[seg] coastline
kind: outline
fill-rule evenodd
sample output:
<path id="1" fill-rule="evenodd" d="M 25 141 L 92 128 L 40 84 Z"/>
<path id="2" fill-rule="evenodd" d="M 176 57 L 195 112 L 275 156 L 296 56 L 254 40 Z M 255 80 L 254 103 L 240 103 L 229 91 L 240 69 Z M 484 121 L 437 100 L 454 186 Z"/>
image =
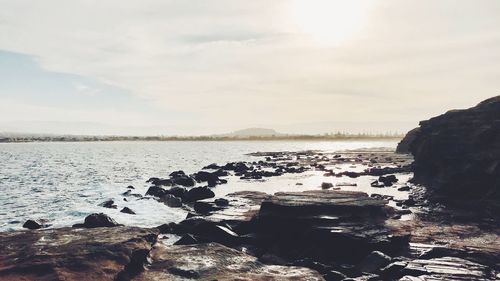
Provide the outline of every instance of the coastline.
<path id="1" fill-rule="evenodd" d="M 152 178 L 149 197 L 174 207 L 176 198 L 183 198 L 181 207 L 190 210 L 187 218 L 180 222 L 168 222 L 156 228 L 138 228 L 117 225 L 103 216 L 104 225 L 78 225 L 72 228 L 45 229 L 0 233 L 0 241 L 8 247 L 0 255 L 3 266 L 0 270 L 0 280 L 14 280 L 26 277 L 26 272 L 38 272 L 40 280 L 53 280 L 54 276 L 71 276 L 76 279 L 87 280 L 80 274 L 87 274 L 95 280 L 151 280 L 157 278 L 168 280 L 210 278 L 225 280 L 244 273 L 228 266 L 226 258 L 252 261 L 250 280 L 298 280 L 341 280 L 345 278 L 383 278 L 393 280 L 416 274 L 443 278 L 442 270 L 462 272 L 470 280 L 488 280 L 498 275 L 498 225 L 496 221 L 483 221 L 479 213 L 469 213 L 457 220 L 458 211 L 444 210 L 428 201 L 420 187 L 403 180 L 410 171 L 411 157 L 385 150 L 372 149 L 333 153 L 307 151 L 297 152 L 269 152 L 253 153 L 256 161 L 227 163 L 223 165 L 210 165 L 190 176 L 178 171 L 171 174 L 169 178 Z M 323 172 L 325 184 L 336 178 L 342 179 L 332 185 L 308 186 L 304 192 L 280 192 L 273 194 L 262 192 L 239 192 L 214 200 L 210 190 L 223 186 L 226 172 L 257 182 L 286 173 L 298 173 L 309 169 Z M 379 179 L 371 183 L 380 192 L 370 195 L 356 191 L 357 186 L 373 179 Z M 408 193 L 408 199 L 396 199 L 383 193 L 392 190 Z M 110 251 L 124 251 L 128 257 L 124 261 L 107 256 Z M 21 254 L 19 242 L 29 254 L 21 262 L 15 257 Z M 212 265 L 207 273 L 206 265 L 194 262 L 198 259 L 209 259 Z M 190 197 L 174 195 L 185 187 L 183 192 L 197 190 Z M 90 250 L 85 250 L 86 243 L 98 243 Z M 269 273 L 268 265 L 277 271 L 277 276 Z M 334 228 L 341 236 L 327 234 Z M 415 273 L 415 265 L 427 265 Z M 38 252 L 47 246 L 53 249 L 48 252 Z M 398 181 L 386 181 L 393 174 Z M 470 233 L 471 229 L 479 228 L 486 230 Z M 183 252 L 180 256 L 169 254 L 173 252 Z M 99 258 L 95 263 L 89 255 Z M 203 187 L 203 183 L 214 186 L 209 188 Z M 83 269 L 78 263 L 88 264 Z M 33 268 L 44 268 L 41 273 Z M 188 256 L 192 262 L 184 262 Z M 484 241 L 489 241 L 486 250 Z M 285 272 L 295 272 L 290 276 Z"/>

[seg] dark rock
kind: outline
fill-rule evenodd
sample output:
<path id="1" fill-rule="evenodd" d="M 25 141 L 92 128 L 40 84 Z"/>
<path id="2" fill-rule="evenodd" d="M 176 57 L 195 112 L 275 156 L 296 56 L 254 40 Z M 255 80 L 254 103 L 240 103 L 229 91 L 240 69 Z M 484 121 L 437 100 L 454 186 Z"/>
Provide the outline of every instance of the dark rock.
<path id="1" fill-rule="evenodd" d="M 377 180 L 375 181 L 374 181 L 370 184 L 372 187 L 381 188 L 387 186 L 384 183 L 380 182 Z"/>
<path id="2" fill-rule="evenodd" d="M 198 279 L 200 276 L 201 275 L 197 272 L 193 270 L 187 270 L 175 267 L 170 267 L 168 270 L 168 272 L 174 275 L 179 276 L 184 278 L 193 279 Z"/>
<path id="3" fill-rule="evenodd" d="M 221 207 L 225 207 L 229 206 L 229 201 L 227 199 L 221 198 L 219 198 L 214 201 L 215 205 Z"/>
<path id="4" fill-rule="evenodd" d="M 168 206 L 173 208 L 177 208 L 182 207 L 182 199 L 171 194 L 165 194 L 161 199 L 161 201 L 165 203 Z"/>
<path id="5" fill-rule="evenodd" d="M 266 237 L 265 243 L 280 248 L 280 256 L 290 259 L 304 258 L 308 257 L 321 260 L 331 260 L 346 263 L 359 262 L 373 251 L 381 251 L 386 253 L 395 254 L 408 247 L 408 236 L 394 233 L 385 227 L 383 223 L 392 211 L 388 212 L 387 201 L 369 197 L 366 193 L 359 192 L 330 190 L 317 190 L 302 192 L 279 192 L 270 198 L 263 201 L 258 215 L 257 226 L 259 237 Z"/>
<path id="6" fill-rule="evenodd" d="M 265 264 L 276 265 L 285 265 L 289 262 L 280 257 L 273 254 L 267 253 L 266 253 L 259 257 L 259 261 Z"/>
<path id="7" fill-rule="evenodd" d="M 208 202 L 198 201 L 196 203 L 195 201 L 194 207 L 193 205 L 195 211 L 200 214 L 207 214 L 214 211 L 222 209 L 214 204 Z"/>
<path id="8" fill-rule="evenodd" d="M 384 185 L 388 187 L 393 185 L 395 183 L 399 181 L 395 175 L 388 175 L 386 176 L 380 176 L 378 180 L 378 181 L 383 183 Z"/>
<path id="9" fill-rule="evenodd" d="M 130 214 L 136 214 L 134 211 L 127 207 L 125 207 L 121 210 L 120 211 L 120 212 Z"/>
<path id="10" fill-rule="evenodd" d="M 211 198 L 215 197 L 215 195 L 213 191 L 212 191 L 207 187 L 198 187 L 190 189 L 183 198 L 185 202 L 194 202 L 199 200 Z"/>
<path id="11" fill-rule="evenodd" d="M 157 186 L 151 186 L 147 191 L 145 195 L 149 195 L 162 198 L 166 193 L 167 195 L 167 191 L 161 187 Z"/>
<path id="12" fill-rule="evenodd" d="M 161 234 L 173 233 L 172 232 L 172 228 L 170 224 L 163 224 L 157 227 L 157 228 Z"/>
<path id="13" fill-rule="evenodd" d="M 170 186 L 172 185 L 172 181 L 169 179 L 162 179 L 154 177 L 146 181 L 148 183 L 150 183 L 157 186 Z"/>
<path id="14" fill-rule="evenodd" d="M 360 264 L 358 264 L 358 268 L 363 272 L 374 273 L 391 263 L 392 258 L 388 256 L 383 253 L 378 251 L 374 251 L 362 260 Z"/>
<path id="15" fill-rule="evenodd" d="M 409 140 L 409 149 L 414 157 L 414 182 L 427 186 L 435 198 L 444 200 L 457 199 L 469 204 L 474 200 L 483 199 L 482 204 L 484 208 L 484 201 L 491 202 L 490 206 L 497 206 L 500 201 L 500 186 L 498 182 L 500 174 L 500 95 L 482 102 L 476 106 L 465 110 L 453 110 L 439 116 L 420 122 L 419 130 L 410 134 L 413 140 Z"/>
<path id="16" fill-rule="evenodd" d="M 169 194 L 170 194 L 176 197 L 182 198 L 185 194 L 187 192 L 186 188 L 182 187 L 174 186 L 176 187 L 171 187 L 170 189 L 165 192 Z"/>
<path id="17" fill-rule="evenodd" d="M 33 220 L 27 220 L 23 225 L 22 227 L 25 228 L 32 230 L 39 229 L 43 227 L 44 227 L 44 225 Z"/>
<path id="18" fill-rule="evenodd" d="M 116 209 L 117 207 L 117 205 L 115 205 L 113 200 L 110 199 L 110 200 L 105 201 L 102 203 L 98 205 L 106 208 L 111 208 Z"/>
<path id="19" fill-rule="evenodd" d="M 396 190 L 401 191 L 409 191 L 410 190 L 410 186 L 406 185 L 401 187 L 400 187 Z"/>
<path id="20" fill-rule="evenodd" d="M 399 143 L 396 149 L 396 152 L 399 153 L 404 153 L 408 154 L 411 153 L 410 149 L 410 145 L 414 142 L 420 132 L 420 128 L 415 128 L 407 133 L 405 137 Z"/>
<path id="21" fill-rule="evenodd" d="M 179 240 L 174 243 L 174 245 L 187 245 L 198 244 L 199 242 L 193 235 L 189 234 L 184 234 Z"/>
<path id="22" fill-rule="evenodd" d="M 333 187 L 333 184 L 328 182 L 324 182 L 321 184 L 321 188 L 324 189 L 328 189 Z"/>
<path id="23" fill-rule="evenodd" d="M 183 172 L 185 171 L 180 170 L 179 171 L 175 171 L 169 174 L 169 177 L 173 178 L 174 177 L 179 177 L 187 175 Z"/>
<path id="24" fill-rule="evenodd" d="M 219 169 L 222 168 L 215 163 L 213 163 L 209 165 L 202 168 L 203 170 L 210 169 L 217 170 L 215 169 Z"/>
<path id="25" fill-rule="evenodd" d="M 196 181 L 199 182 L 207 182 L 209 187 L 215 187 L 216 185 L 221 183 L 221 182 L 217 174 L 219 172 L 216 172 L 212 173 L 204 171 L 199 171 L 201 172 L 196 173 L 193 175 Z"/>
<path id="26" fill-rule="evenodd" d="M 122 193 L 122 195 L 127 197 L 131 196 L 133 197 L 142 198 L 142 195 L 141 194 L 133 193 L 132 194 L 132 190 L 127 190 L 126 192 Z M 124 200 L 125 201 L 127 201 L 125 197 Z"/>
<path id="27" fill-rule="evenodd" d="M 127 186 L 127 189 L 135 189 L 132 185 L 128 185 L 130 186 Z"/>
<path id="28" fill-rule="evenodd" d="M 86 217 L 83 224 L 78 224 L 73 226 L 76 227 L 93 228 L 102 227 L 113 227 L 121 225 L 117 223 L 111 218 L 103 213 L 95 213 Z"/>
<path id="29" fill-rule="evenodd" d="M 186 187 L 190 187 L 195 186 L 196 182 L 195 181 L 192 177 L 184 175 L 182 175 L 175 177 L 171 178 L 172 183 L 176 185 L 180 185 Z"/>

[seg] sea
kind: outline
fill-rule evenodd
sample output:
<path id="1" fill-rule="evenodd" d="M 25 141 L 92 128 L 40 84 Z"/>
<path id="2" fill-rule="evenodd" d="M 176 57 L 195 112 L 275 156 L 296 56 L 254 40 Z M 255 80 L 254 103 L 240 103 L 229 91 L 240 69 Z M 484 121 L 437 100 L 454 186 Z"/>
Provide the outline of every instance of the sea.
<path id="1" fill-rule="evenodd" d="M 186 217 L 187 211 L 181 208 L 171 208 L 151 198 L 128 197 L 126 202 L 122 194 L 131 184 L 135 189 L 131 192 L 144 195 L 150 185 L 145 181 L 151 177 L 167 177 L 173 171 L 182 170 L 187 173 L 193 173 L 212 163 L 223 164 L 235 161 L 258 161 L 262 158 L 246 155 L 253 152 L 317 150 L 327 152 L 373 148 L 395 148 L 398 142 L 394 140 L 356 140 L 351 141 L 163 141 L 62 142 L 0 143 L 0 231 L 12 231 L 22 229 L 22 224 L 28 219 L 44 220 L 53 227 L 63 227 L 82 222 L 87 215 L 97 212 L 106 213 L 118 222 L 127 225 L 146 227 L 154 227 L 164 223 L 180 221 Z M 292 174 L 271 178 L 265 181 L 247 181 L 234 177 L 230 179 L 228 184 L 216 186 L 213 190 L 217 197 L 223 197 L 229 193 L 244 190 L 260 191 L 270 193 L 281 191 L 297 191 L 318 188 L 325 179 L 317 172 L 312 171 L 301 174 Z M 109 199 L 114 200 L 118 209 L 101 208 L 99 204 Z M 126 206 L 133 210 L 137 215 L 124 214 L 119 211 Z"/>

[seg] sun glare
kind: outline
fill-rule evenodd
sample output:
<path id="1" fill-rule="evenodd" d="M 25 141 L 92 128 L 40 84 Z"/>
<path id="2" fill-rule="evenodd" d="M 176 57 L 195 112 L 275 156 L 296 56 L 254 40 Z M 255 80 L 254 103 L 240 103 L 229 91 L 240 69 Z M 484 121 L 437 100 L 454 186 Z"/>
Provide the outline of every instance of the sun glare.
<path id="1" fill-rule="evenodd" d="M 339 44 L 344 42 L 362 29 L 366 21 L 371 4 L 371 0 L 294 0 L 292 3 L 292 17 L 299 30 L 311 38 L 317 44 L 330 46 Z"/>

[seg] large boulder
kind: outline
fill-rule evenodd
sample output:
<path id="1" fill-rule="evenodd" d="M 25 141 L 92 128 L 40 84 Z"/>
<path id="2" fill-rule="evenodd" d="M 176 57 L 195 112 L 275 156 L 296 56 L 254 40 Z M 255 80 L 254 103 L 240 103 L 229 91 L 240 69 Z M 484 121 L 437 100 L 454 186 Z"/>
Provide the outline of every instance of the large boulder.
<path id="1" fill-rule="evenodd" d="M 185 193 L 184 198 L 183 198 L 185 202 L 194 202 L 199 200 L 211 198 L 215 197 L 215 195 L 213 191 L 212 191 L 207 187 L 198 187 L 190 189 L 186 194 Z"/>
<path id="2" fill-rule="evenodd" d="M 500 141 L 500 95 L 484 101 L 472 108 L 461 110 L 453 110 L 439 116 L 420 122 L 420 127 L 416 130 L 411 131 L 399 147 L 400 151 L 404 151 L 406 145 L 415 158 L 414 167 L 414 181 L 430 187 L 434 194 L 443 195 L 447 198 L 470 199 L 484 198 L 498 202 L 500 198 Z"/>

